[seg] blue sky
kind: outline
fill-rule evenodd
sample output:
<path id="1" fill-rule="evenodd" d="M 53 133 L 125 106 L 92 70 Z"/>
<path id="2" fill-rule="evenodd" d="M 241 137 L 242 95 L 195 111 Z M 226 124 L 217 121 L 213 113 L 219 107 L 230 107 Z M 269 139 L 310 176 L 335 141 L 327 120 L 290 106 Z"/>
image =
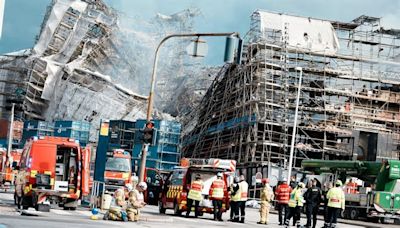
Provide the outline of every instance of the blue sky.
<path id="1" fill-rule="evenodd" d="M 196 22 L 196 30 L 199 32 L 214 32 L 237 31 L 244 35 L 249 28 L 250 16 L 253 11 L 257 9 L 263 9 L 276 12 L 280 12 L 333 20 L 349 21 L 363 14 L 379 17 L 382 17 L 382 24 L 386 27 L 393 27 L 400 28 L 400 0 L 337 0 L 333 1 L 319 0 L 104 0 L 113 7 L 129 16 L 150 19 L 157 13 L 170 14 L 177 12 L 190 7 L 195 7 L 200 9 L 202 14 Z M 32 47 L 35 41 L 35 37 L 39 32 L 41 23 L 48 4 L 51 0 L 6 0 L 3 32 L 3 36 L 0 41 L 0 53 L 4 53 Z M 222 39 L 213 39 L 209 41 L 209 55 L 206 60 L 207 63 L 218 63 L 222 62 L 223 43 Z"/>

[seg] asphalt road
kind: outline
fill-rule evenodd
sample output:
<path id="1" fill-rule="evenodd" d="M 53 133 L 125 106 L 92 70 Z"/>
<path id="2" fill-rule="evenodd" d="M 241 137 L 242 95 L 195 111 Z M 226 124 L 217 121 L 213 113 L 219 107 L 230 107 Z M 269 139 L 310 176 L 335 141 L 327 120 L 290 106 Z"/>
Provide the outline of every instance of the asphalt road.
<path id="1" fill-rule="evenodd" d="M 212 216 L 207 214 L 198 219 L 173 216 L 171 210 L 167 211 L 166 215 L 159 215 L 157 206 L 146 206 L 142 211 L 141 221 L 137 223 L 129 222 L 105 221 L 99 217 L 99 220 L 90 220 L 91 212 L 85 208 L 79 208 L 75 211 L 65 211 L 61 209 L 53 209 L 49 212 L 37 212 L 31 209 L 26 212 L 32 216 L 22 215 L 18 212 L 13 204 L 12 193 L 0 193 L 0 228 L 18 228 L 22 227 L 27 228 L 50 228 L 54 227 L 59 228 L 71 228 L 71 226 L 75 228 L 83 227 L 87 228 L 112 227 L 125 227 L 174 228 L 181 227 L 190 228 L 213 227 L 267 227 L 264 225 L 260 225 L 256 224 L 259 218 L 259 214 L 257 209 L 248 208 L 246 212 L 246 224 L 227 222 L 227 214 L 223 215 L 224 222 L 217 222 L 212 220 Z M 371 227 L 387 228 L 400 226 L 378 224 L 355 221 L 346 221 L 346 223 L 350 222 L 354 224 L 339 223 L 337 227 L 344 228 Z M 272 213 L 270 216 L 270 223 L 268 227 L 278 227 L 278 219 L 276 214 Z M 318 221 L 317 227 L 321 227 L 324 221 Z M 302 224 L 305 224 L 305 219 L 303 217 Z"/>

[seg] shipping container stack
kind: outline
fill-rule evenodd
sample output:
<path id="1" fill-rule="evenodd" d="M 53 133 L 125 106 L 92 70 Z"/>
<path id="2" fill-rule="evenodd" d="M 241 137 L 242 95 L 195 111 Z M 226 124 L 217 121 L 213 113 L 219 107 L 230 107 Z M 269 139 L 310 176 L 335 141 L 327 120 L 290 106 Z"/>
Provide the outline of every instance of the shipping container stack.
<path id="1" fill-rule="evenodd" d="M 149 146 L 146 163 L 146 167 L 158 169 L 162 171 L 169 171 L 179 164 L 180 156 L 180 146 L 181 124 L 175 121 L 157 120 L 153 120 L 154 126 L 156 130 L 156 137 L 154 146 Z M 135 139 L 135 144 L 133 150 L 133 157 L 135 164 L 136 169 L 139 170 L 139 168 L 143 143 L 141 139 L 141 134 L 137 134 L 137 136 Z M 136 130 L 140 132 L 144 127 L 146 120 L 138 120 L 136 123 Z"/>
<path id="2" fill-rule="evenodd" d="M 33 137 L 48 136 L 53 136 L 54 134 L 54 123 L 47 122 L 43 121 L 33 120 L 29 120 L 31 121 L 25 121 L 24 123 L 24 127 L 22 137 L 21 145 L 23 146 L 27 140 Z"/>
<path id="3" fill-rule="evenodd" d="M 74 121 L 64 120 L 60 120 L 55 122 L 54 129 L 54 136 L 59 137 L 63 137 L 72 138 L 79 141 L 80 145 L 82 146 L 86 146 L 86 145 L 89 141 L 90 123 L 85 121 Z"/>
<path id="4" fill-rule="evenodd" d="M 132 149 L 134 144 L 135 134 L 135 122 L 122 120 L 111 120 L 109 123 L 109 142 L 108 151 L 112 151 L 114 149 L 123 149 L 129 152 L 132 156 Z"/>

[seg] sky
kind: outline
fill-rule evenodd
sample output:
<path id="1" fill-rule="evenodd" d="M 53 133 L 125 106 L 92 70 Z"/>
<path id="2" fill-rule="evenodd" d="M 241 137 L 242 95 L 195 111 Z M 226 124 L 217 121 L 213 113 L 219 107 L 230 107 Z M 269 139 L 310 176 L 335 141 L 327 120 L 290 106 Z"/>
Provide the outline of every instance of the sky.
<path id="1" fill-rule="evenodd" d="M 195 28 L 197 32 L 231 32 L 235 31 L 245 35 L 249 28 L 251 13 L 257 9 L 262 9 L 274 12 L 288 13 L 290 14 L 332 20 L 349 21 L 363 14 L 382 18 L 382 25 L 385 27 L 400 28 L 400 0 L 336 0 L 332 1 L 322 0 L 105 0 L 109 5 L 128 16 L 134 18 L 151 19 L 156 13 L 171 14 L 193 7 L 200 9 L 202 14 L 196 21 Z M 3 31 L 3 35 L 0 41 L 0 54 L 28 48 L 33 46 L 47 7 L 51 0 L 6 0 Z M 207 39 L 209 46 L 209 53 L 206 59 L 206 63 L 218 64 L 222 63 L 224 40 L 220 38 L 215 38 L 211 39 Z"/>

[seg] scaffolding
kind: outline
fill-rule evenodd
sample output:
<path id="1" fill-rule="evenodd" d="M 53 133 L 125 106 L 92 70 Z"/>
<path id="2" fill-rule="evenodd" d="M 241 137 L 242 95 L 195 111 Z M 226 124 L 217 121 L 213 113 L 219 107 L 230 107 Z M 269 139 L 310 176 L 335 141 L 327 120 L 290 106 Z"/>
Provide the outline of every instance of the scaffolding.
<path id="1" fill-rule="evenodd" d="M 299 73 L 298 66 L 303 70 L 303 76 L 299 108 L 299 118 L 295 144 L 295 164 L 299 165 L 301 160 L 313 158 L 323 159 L 366 160 L 399 159 L 400 145 L 400 31 L 395 29 L 387 30 L 381 27 L 379 18 L 362 16 L 349 23 L 298 17 L 259 11 L 255 11 L 251 17 L 250 30 L 246 37 L 242 64 L 224 66 L 209 89 L 195 113 L 196 125 L 183 139 L 183 156 L 198 158 L 215 158 L 236 159 L 240 167 L 258 167 L 273 163 L 285 168 L 288 161 Z M 301 31 L 301 23 L 327 30 L 328 34 L 310 29 Z M 333 30 L 331 42 L 324 50 L 315 50 L 316 46 L 326 45 L 324 39 L 330 39 L 329 28 Z M 297 33 L 304 37 L 304 44 L 292 45 L 297 38 L 290 37 Z M 262 21 L 264 16 L 279 22 L 280 28 Z"/>

